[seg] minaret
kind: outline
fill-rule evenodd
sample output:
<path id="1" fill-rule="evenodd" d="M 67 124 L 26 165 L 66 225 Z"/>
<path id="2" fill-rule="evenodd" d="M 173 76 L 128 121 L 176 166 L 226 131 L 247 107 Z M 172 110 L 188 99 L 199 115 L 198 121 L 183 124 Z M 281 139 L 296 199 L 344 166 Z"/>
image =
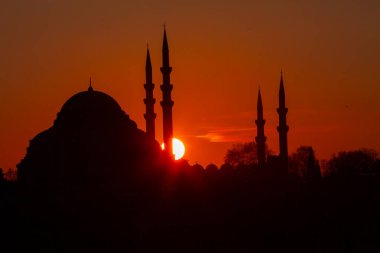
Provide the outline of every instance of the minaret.
<path id="1" fill-rule="evenodd" d="M 279 135 L 280 152 L 279 156 L 281 161 L 281 163 L 287 170 L 288 162 L 288 154 L 287 133 L 289 129 L 289 128 L 286 122 L 286 115 L 288 111 L 288 108 L 286 108 L 285 103 L 285 93 L 283 81 L 282 72 L 281 73 L 280 85 L 279 96 L 279 108 L 277 108 L 277 111 L 279 115 L 279 125 L 277 128 Z"/>
<path id="2" fill-rule="evenodd" d="M 172 155 L 172 141 L 173 135 L 172 112 L 172 108 L 174 103 L 171 98 L 171 92 L 174 86 L 170 82 L 170 74 L 172 70 L 169 64 L 169 50 L 168 46 L 166 33 L 166 29 L 164 27 L 164 32 L 162 52 L 162 56 L 163 64 L 160 69 L 162 73 L 163 78 L 163 82 L 160 87 L 162 91 L 163 95 L 163 99 L 160 104 L 161 104 L 163 111 L 163 136 L 164 140 L 165 150 L 171 157 Z"/>
<path id="3" fill-rule="evenodd" d="M 146 68 L 145 66 L 146 74 L 146 82 L 144 85 L 144 87 L 146 91 L 146 97 L 144 100 L 144 102 L 146 106 L 146 112 L 144 115 L 144 117 L 146 121 L 146 132 L 151 139 L 155 140 L 155 122 L 156 114 L 154 111 L 154 105 L 156 101 L 153 95 L 154 86 L 155 86 L 152 82 L 152 68 L 150 56 L 149 48 L 147 49 L 146 64 Z"/>
<path id="4" fill-rule="evenodd" d="M 263 168 L 265 165 L 266 156 L 265 151 L 265 143 L 267 138 L 264 134 L 264 129 L 265 121 L 263 117 L 263 108 L 260 89 L 259 87 L 258 97 L 257 108 L 257 119 L 255 122 L 257 126 L 257 135 L 255 139 L 256 140 L 257 150 L 258 164 L 260 168 Z"/>

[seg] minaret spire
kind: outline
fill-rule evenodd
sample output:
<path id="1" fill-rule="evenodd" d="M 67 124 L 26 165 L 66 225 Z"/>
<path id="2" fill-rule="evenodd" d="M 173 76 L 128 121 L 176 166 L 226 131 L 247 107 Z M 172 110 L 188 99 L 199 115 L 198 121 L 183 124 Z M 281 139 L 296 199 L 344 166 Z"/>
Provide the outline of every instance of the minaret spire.
<path id="1" fill-rule="evenodd" d="M 144 85 L 144 87 L 146 91 L 146 97 L 144 100 L 144 102 L 146 106 L 146 112 L 144 115 L 144 117 L 146 121 L 146 132 L 150 138 L 154 140 L 155 138 L 155 122 L 156 114 L 154 111 L 154 105 L 156 100 L 154 99 L 153 94 L 154 86 L 155 86 L 152 82 L 152 68 L 149 49 L 148 47 L 147 49 L 146 64 L 145 68 L 146 72 L 146 82 Z"/>
<path id="2" fill-rule="evenodd" d="M 91 75 L 89 81 L 89 86 L 88 91 L 93 91 L 92 84 L 92 82 Z"/>
<path id="3" fill-rule="evenodd" d="M 255 139 L 256 140 L 257 150 L 258 163 L 259 167 L 263 168 L 265 165 L 266 156 L 265 151 L 265 143 L 267 138 L 264 134 L 264 129 L 265 121 L 263 117 L 263 108 L 261 95 L 260 86 L 259 89 L 258 93 L 257 112 L 257 118 L 255 122 L 257 126 L 257 135 Z"/>
<path id="4" fill-rule="evenodd" d="M 173 157 L 172 152 L 173 124 L 172 123 L 172 108 L 174 104 L 171 98 L 171 93 L 173 86 L 170 81 L 170 74 L 172 70 L 169 63 L 169 49 L 168 45 L 166 32 L 166 28 L 164 26 L 164 31 L 162 53 L 162 67 L 160 68 L 163 78 L 163 82 L 160 87 L 162 91 L 163 95 L 163 99 L 160 104 L 161 104 L 163 111 L 163 136 L 164 140 L 165 150 L 169 155 Z"/>
<path id="5" fill-rule="evenodd" d="M 279 95 L 279 108 L 277 108 L 277 111 L 279 115 L 279 125 L 277 128 L 279 135 L 280 155 L 279 155 L 281 162 L 281 163 L 286 170 L 287 172 L 288 164 L 288 150 L 287 135 L 289 128 L 286 121 L 286 117 L 288 110 L 288 108 L 286 108 L 285 101 L 285 91 L 283 82 L 283 78 L 282 71 L 281 72 L 280 84 Z"/>

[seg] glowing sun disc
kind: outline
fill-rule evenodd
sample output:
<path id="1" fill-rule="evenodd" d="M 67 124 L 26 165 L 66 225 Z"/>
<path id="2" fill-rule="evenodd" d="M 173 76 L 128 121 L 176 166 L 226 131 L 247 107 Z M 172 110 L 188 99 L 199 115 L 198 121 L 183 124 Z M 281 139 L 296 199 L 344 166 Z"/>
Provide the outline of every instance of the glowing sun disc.
<path id="1" fill-rule="evenodd" d="M 172 142 L 173 150 L 172 150 L 175 160 L 179 160 L 180 159 L 184 156 L 185 152 L 185 147 L 183 143 L 183 142 L 176 138 L 172 138 Z M 162 143 L 161 147 L 164 151 L 165 146 L 164 143 Z"/>

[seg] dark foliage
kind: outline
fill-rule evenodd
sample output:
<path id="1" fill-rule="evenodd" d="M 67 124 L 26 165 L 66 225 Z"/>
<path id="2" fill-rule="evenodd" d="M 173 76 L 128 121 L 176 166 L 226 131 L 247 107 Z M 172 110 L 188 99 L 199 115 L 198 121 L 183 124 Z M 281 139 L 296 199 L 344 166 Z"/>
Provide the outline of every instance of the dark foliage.
<path id="1" fill-rule="evenodd" d="M 250 142 L 246 143 L 240 144 L 235 144 L 231 149 L 227 150 L 227 152 L 224 159 L 225 163 L 228 163 L 235 167 L 236 167 L 240 164 L 245 165 L 252 165 L 256 163 L 257 163 L 257 147 L 255 142 Z"/>
<path id="2" fill-rule="evenodd" d="M 368 173 L 375 172 L 380 173 L 379 161 L 378 156 L 379 158 L 378 152 L 374 150 L 370 149 L 360 149 L 358 150 L 348 151 L 344 151 L 340 152 L 336 155 L 334 154 L 330 160 L 326 164 L 326 169 L 328 174 L 333 175 L 351 175 L 361 173 Z"/>
<path id="3" fill-rule="evenodd" d="M 231 165 L 236 168 L 240 165 L 245 166 L 253 165 L 257 164 L 257 145 L 255 141 L 251 141 L 253 142 L 241 143 L 236 144 L 230 149 L 228 149 L 224 158 L 224 162 Z M 271 155 L 273 152 L 266 147 L 266 154 Z"/>
<path id="4" fill-rule="evenodd" d="M 4 169 L 0 168 L 0 182 L 4 181 L 4 175 L 3 170 Z"/>
<path id="5" fill-rule="evenodd" d="M 319 179 L 321 178 L 320 166 L 318 160 L 316 160 L 315 155 L 314 149 L 310 146 L 300 146 L 295 153 L 291 154 L 289 158 L 289 172 L 297 175 L 304 180 L 307 181 Z"/>

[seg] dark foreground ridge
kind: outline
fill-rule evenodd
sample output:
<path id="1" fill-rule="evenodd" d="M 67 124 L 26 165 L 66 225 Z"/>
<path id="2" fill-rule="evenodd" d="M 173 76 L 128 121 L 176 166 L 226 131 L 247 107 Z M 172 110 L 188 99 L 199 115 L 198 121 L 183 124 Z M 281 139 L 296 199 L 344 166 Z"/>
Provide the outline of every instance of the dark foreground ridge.
<path id="1" fill-rule="evenodd" d="M 191 166 L 184 160 L 176 161 L 161 151 L 158 143 L 149 135 L 137 128 L 113 98 L 90 87 L 88 91 L 76 94 L 64 104 L 52 127 L 36 136 L 31 142 L 25 157 L 18 166 L 18 182 L 0 182 L 1 252 L 289 252 L 375 252 L 379 250 L 380 220 L 380 177 L 376 175 L 362 175 L 354 174 L 311 180 L 305 183 L 295 176 L 286 173 L 274 163 L 270 166 L 241 166 L 236 169 L 226 163 L 219 170 L 214 164 L 204 168 L 198 164 Z"/>

